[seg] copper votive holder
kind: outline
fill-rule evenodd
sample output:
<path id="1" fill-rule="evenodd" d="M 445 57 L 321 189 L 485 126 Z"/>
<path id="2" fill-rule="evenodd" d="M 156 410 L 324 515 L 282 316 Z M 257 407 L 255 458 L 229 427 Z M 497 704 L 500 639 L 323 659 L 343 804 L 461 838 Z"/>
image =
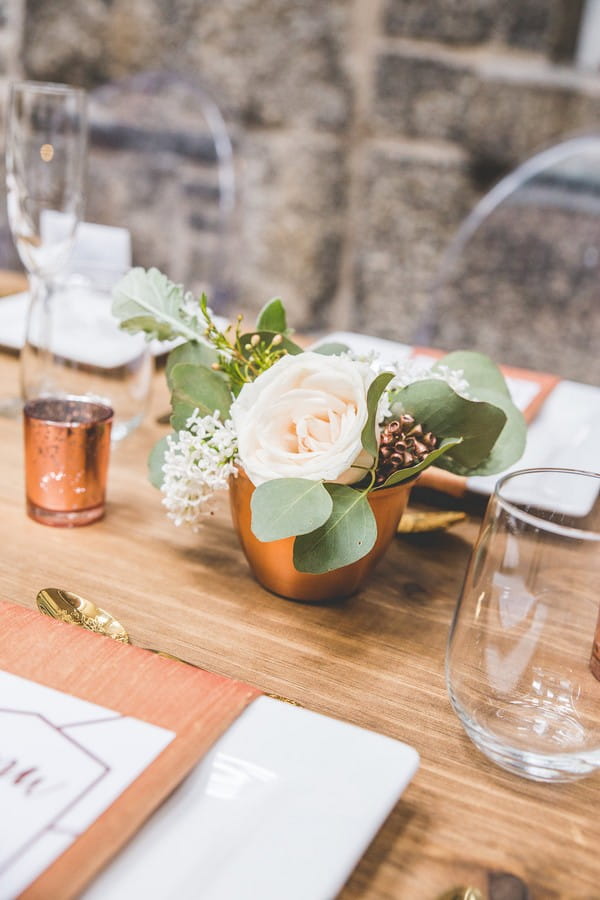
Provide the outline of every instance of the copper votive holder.
<path id="1" fill-rule="evenodd" d="M 78 397 L 42 397 L 27 402 L 24 408 L 24 428 L 27 513 L 34 520 L 51 526 L 70 527 L 90 524 L 104 516 L 106 485 L 113 410 L 105 404 Z"/>

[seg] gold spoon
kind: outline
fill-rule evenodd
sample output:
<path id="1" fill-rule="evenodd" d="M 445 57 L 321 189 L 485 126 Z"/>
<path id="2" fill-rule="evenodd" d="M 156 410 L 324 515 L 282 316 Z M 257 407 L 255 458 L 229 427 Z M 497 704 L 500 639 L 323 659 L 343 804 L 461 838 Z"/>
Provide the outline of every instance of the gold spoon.
<path id="1" fill-rule="evenodd" d="M 72 592 L 56 588 L 47 588 L 39 591 L 36 598 L 36 603 L 40 612 L 53 618 L 83 627 L 90 631 L 104 635 L 123 643 L 130 643 L 129 635 L 122 625 L 109 613 L 91 602 Z M 189 665 L 194 664 L 161 650 L 146 648 L 157 655 Z M 297 702 L 273 693 L 264 692 L 266 696 L 297 706 L 302 706 Z"/>
<path id="2" fill-rule="evenodd" d="M 483 900 L 482 894 L 476 889 L 472 887 L 464 887 L 456 887 L 442 894 L 437 900 Z"/>
<path id="3" fill-rule="evenodd" d="M 56 588 L 46 588 L 38 592 L 36 601 L 39 611 L 53 618 L 72 624 L 80 626 L 95 633 L 101 634 L 123 643 L 130 643 L 129 635 L 123 626 L 109 613 L 92 602 L 72 592 Z M 158 655 L 181 662 L 187 661 L 164 651 L 146 648 Z"/>
<path id="4" fill-rule="evenodd" d="M 87 629 L 96 633 L 102 634 L 122 643 L 129 643 L 129 636 L 126 630 L 111 614 L 87 600 L 72 592 L 56 588 L 47 588 L 39 591 L 36 598 L 37 607 L 42 613 L 65 622 L 82 626 Z"/>
<path id="5" fill-rule="evenodd" d="M 397 530 L 399 534 L 420 533 L 444 530 L 461 521 L 467 518 L 466 513 L 461 511 L 416 511 L 408 510 L 403 513 Z"/>

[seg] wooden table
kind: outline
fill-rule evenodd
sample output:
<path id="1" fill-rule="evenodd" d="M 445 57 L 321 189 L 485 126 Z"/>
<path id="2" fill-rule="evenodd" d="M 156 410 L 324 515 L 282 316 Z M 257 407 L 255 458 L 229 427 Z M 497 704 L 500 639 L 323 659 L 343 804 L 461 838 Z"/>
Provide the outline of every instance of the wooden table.
<path id="1" fill-rule="evenodd" d="M 0 598 L 33 607 L 38 589 L 48 586 L 65 587 L 107 607 L 126 626 L 135 644 L 163 649 L 209 670 L 246 681 L 318 711 L 413 744 L 421 756 L 421 768 L 341 893 L 342 900 L 429 899 L 459 883 L 485 888 L 489 870 L 507 870 L 526 880 L 533 898 L 600 898 L 599 836 L 600 775 L 570 785 L 544 786 L 511 776 L 488 762 L 470 743 L 449 704 L 444 681 L 444 656 L 448 629 L 479 520 L 477 515 L 447 533 L 398 538 L 365 591 L 338 606 L 307 606 L 283 600 L 266 592 L 252 579 L 229 523 L 226 499 L 197 536 L 168 522 L 158 493 L 146 480 L 146 455 L 156 439 L 167 431 L 154 420 L 168 405 L 162 376 L 158 376 L 153 412 L 144 426 L 115 448 L 111 459 L 108 508 L 105 520 L 80 530 L 53 529 L 33 522 L 25 515 L 20 421 L 1 419 L 0 536 L 4 562 L 0 579 Z"/>

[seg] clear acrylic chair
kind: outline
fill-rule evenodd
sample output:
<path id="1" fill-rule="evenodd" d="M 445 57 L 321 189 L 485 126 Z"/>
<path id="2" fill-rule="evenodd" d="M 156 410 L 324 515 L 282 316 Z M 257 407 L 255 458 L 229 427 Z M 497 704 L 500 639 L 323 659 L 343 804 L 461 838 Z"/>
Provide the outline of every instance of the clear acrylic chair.
<path id="1" fill-rule="evenodd" d="M 473 209 L 446 250 L 432 290 L 431 300 L 414 340 L 417 344 L 451 350 L 461 348 L 477 349 L 505 364 L 542 371 L 600 386 L 600 134 L 569 139 L 530 158 L 497 184 Z"/>
<path id="2" fill-rule="evenodd" d="M 99 87 L 90 95 L 90 133 L 86 217 L 88 221 L 125 227 L 131 232 L 134 265 L 156 266 L 198 295 L 203 289 L 207 292 L 211 308 L 216 312 L 227 312 L 234 289 L 233 265 L 236 228 L 236 179 L 232 142 L 218 106 L 203 86 L 187 76 L 167 71 L 148 71 Z"/>

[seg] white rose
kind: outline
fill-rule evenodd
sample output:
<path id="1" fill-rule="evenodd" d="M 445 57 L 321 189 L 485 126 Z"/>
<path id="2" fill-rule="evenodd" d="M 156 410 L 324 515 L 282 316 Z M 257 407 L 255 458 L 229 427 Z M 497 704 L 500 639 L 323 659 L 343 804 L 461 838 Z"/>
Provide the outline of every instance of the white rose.
<path id="1" fill-rule="evenodd" d="M 284 356 L 252 382 L 245 384 L 231 407 L 231 415 L 237 435 L 239 458 L 248 476 L 255 486 L 274 478 L 296 477 L 350 484 L 360 480 L 374 459 L 361 448 L 361 433 L 368 417 L 367 390 L 374 376 L 368 366 L 343 358 L 310 352 L 292 356 Z"/>

